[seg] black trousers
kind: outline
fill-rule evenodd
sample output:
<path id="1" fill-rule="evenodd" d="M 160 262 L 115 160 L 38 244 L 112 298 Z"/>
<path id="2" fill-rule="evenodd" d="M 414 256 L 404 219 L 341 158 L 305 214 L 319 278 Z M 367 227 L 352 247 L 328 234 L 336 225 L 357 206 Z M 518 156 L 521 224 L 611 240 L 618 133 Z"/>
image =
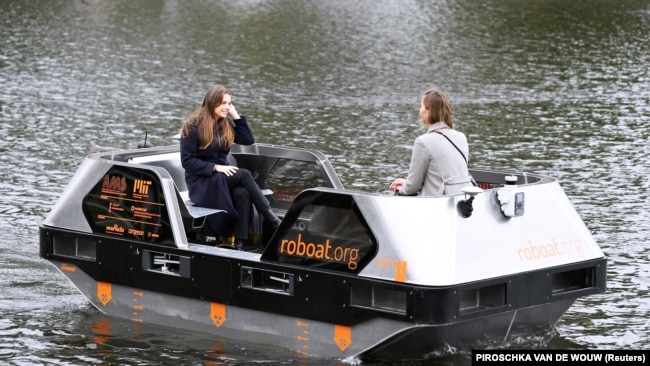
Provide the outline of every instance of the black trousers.
<path id="1" fill-rule="evenodd" d="M 230 191 L 234 206 L 238 213 L 233 224 L 233 229 L 235 237 L 239 239 L 247 239 L 248 235 L 251 217 L 251 205 L 252 203 L 260 214 L 263 214 L 271 208 L 267 198 L 262 194 L 261 190 L 253 178 L 249 170 L 240 168 L 236 173 L 231 176 L 227 176 L 226 179 Z"/>

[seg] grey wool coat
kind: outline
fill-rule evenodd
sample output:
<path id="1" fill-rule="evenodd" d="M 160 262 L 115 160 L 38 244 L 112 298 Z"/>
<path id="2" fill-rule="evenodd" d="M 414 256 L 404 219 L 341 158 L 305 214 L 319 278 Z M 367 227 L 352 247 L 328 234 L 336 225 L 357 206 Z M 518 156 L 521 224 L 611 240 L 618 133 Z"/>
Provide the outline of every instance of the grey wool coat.
<path id="1" fill-rule="evenodd" d="M 442 133 L 446 136 L 457 146 L 467 159 L 469 158 L 469 149 L 467 140 L 464 134 L 447 126 L 445 122 L 436 122 L 427 128 L 426 132 L 415 140 L 408 174 L 406 181 L 399 191 L 400 195 L 438 196 L 462 193 L 462 188 L 472 185 L 472 179 L 469 173 L 467 163 L 456 148 L 444 137 L 434 131 Z"/>

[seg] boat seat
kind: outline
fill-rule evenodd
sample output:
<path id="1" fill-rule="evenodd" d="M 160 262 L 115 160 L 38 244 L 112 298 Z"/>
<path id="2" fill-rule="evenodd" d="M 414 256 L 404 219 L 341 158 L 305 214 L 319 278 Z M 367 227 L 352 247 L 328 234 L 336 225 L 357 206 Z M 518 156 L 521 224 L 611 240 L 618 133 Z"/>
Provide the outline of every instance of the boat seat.
<path id="1" fill-rule="evenodd" d="M 194 231 L 201 231 L 205 224 L 206 216 L 219 213 L 225 213 L 228 211 L 197 206 L 189 199 L 188 191 L 178 191 L 179 195 L 179 201 L 184 203 L 181 207 L 181 214 L 183 217 L 186 230 L 190 228 Z M 184 205 L 186 211 L 182 210 Z"/>
<path id="2" fill-rule="evenodd" d="M 203 207 L 195 205 L 190 199 L 187 191 L 178 191 L 178 195 L 180 196 L 180 201 L 184 203 L 187 210 L 187 214 L 193 218 L 194 220 L 201 219 L 204 221 L 199 225 L 192 225 L 193 228 L 198 229 L 202 228 L 206 217 L 210 215 L 222 212 L 227 212 L 224 210 L 220 210 L 215 208 Z M 181 210 L 181 214 L 183 214 L 183 210 Z"/>

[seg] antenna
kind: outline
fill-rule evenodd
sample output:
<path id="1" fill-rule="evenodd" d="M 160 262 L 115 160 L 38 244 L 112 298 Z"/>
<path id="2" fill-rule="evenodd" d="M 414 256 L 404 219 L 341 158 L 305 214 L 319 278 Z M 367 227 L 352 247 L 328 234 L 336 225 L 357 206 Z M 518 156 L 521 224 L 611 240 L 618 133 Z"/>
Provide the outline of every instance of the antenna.
<path id="1" fill-rule="evenodd" d="M 144 148 L 151 147 L 151 145 L 147 140 L 148 136 L 148 132 L 146 130 L 145 133 L 145 137 L 144 141 L 140 141 L 137 146 L 137 148 Z"/>

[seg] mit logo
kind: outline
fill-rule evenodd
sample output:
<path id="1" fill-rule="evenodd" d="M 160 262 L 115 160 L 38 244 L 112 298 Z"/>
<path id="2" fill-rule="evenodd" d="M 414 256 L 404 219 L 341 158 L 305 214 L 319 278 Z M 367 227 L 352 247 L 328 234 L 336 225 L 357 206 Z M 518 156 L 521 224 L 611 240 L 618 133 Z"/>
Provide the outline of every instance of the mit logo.
<path id="1" fill-rule="evenodd" d="M 152 183 L 152 181 L 147 181 L 139 179 L 135 179 L 134 184 L 134 186 L 133 190 L 134 194 L 144 195 L 148 195 L 149 187 Z"/>

